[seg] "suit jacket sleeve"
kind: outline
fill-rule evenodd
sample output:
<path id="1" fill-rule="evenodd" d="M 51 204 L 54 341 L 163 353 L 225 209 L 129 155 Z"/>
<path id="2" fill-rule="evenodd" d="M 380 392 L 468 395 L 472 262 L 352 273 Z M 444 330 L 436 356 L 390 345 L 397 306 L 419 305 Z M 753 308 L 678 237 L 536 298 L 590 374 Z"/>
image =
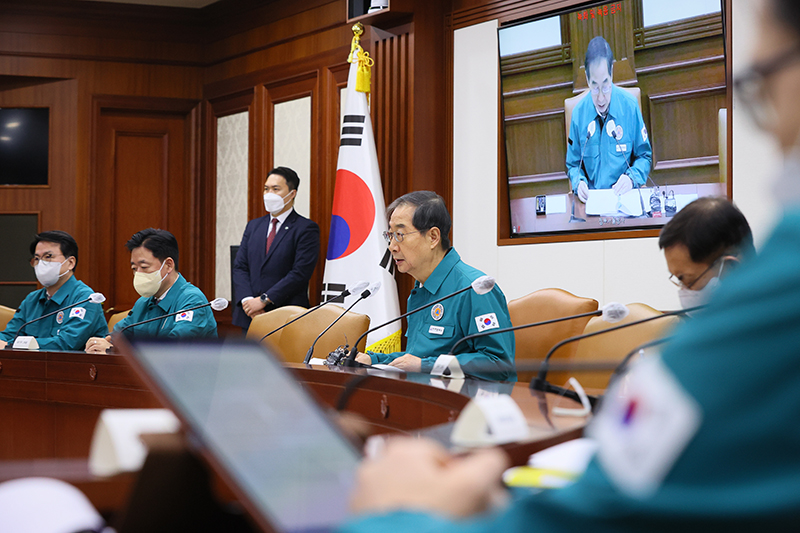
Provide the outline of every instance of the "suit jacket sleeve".
<path id="1" fill-rule="evenodd" d="M 277 305 L 284 305 L 289 298 L 298 293 L 305 290 L 312 275 L 318 259 L 320 247 L 320 233 L 319 226 L 314 222 L 309 220 L 305 228 L 300 229 L 297 236 L 297 244 L 292 267 L 289 273 L 267 290 L 269 299 Z"/>

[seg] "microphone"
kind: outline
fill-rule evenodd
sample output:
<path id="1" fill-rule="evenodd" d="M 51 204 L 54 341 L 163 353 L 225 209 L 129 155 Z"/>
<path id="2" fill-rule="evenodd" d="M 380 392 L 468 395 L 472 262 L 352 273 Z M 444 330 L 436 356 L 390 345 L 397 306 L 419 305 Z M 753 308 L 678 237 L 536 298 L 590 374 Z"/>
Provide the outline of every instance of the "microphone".
<path id="1" fill-rule="evenodd" d="M 537 377 L 530 384 L 530 389 L 548 392 L 560 392 L 564 390 L 560 387 L 553 385 L 546 381 L 550 358 L 557 349 L 566 344 L 609 332 L 615 331 L 662 318 L 673 316 L 678 316 L 697 311 L 706 306 L 698 306 L 696 307 L 673 311 L 665 312 L 661 314 L 605 329 L 567 338 L 554 345 L 547 353 L 541 365 Z M 593 402 L 591 397 L 589 398 L 593 405 L 597 401 L 596 397 Z"/>
<path id="2" fill-rule="evenodd" d="M 346 297 L 352 294 L 356 294 L 361 292 L 368 288 L 369 284 L 365 281 L 361 281 L 351 288 L 343 291 L 337 296 L 331 299 L 325 301 L 310 309 L 263 336 L 259 342 L 263 342 L 268 337 L 307 315 L 323 306 L 341 299 L 342 303 Z"/>
<path id="3" fill-rule="evenodd" d="M 86 303 L 93 303 L 102 304 L 106 299 L 103 293 L 95 292 L 85 299 L 56 310 L 24 323 L 16 332 L 13 339 L 6 345 L 6 348 L 11 348 L 16 340 L 22 333 L 25 327 L 33 323 L 69 309 L 76 306 Z"/>
<path id="4" fill-rule="evenodd" d="M 344 362 L 344 366 L 351 367 L 357 366 L 356 357 L 358 353 L 357 347 L 360 341 L 370 333 L 386 326 L 396 321 L 418 312 L 471 289 L 475 291 L 478 295 L 482 295 L 491 291 L 495 285 L 495 280 L 493 277 L 484 275 L 476 279 L 468 286 L 402 315 L 370 329 L 361 335 L 354 344 L 350 352 Z"/>
<path id="5" fill-rule="evenodd" d="M 636 353 L 643 354 L 643 350 L 647 348 L 665 343 L 669 341 L 674 337 L 671 336 L 661 338 L 646 342 L 636 347 L 628 353 L 614 370 L 609 379 L 608 387 L 625 372 L 630 360 Z"/>
<path id="6" fill-rule="evenodd" d="M 316 338 L 309 349 L 304 359 L 303 364 L 309 364 L 312 357 L 314 348 L 318 340 L 329 330 L 348 312 L 358 303 L 362 300 L 367 298 L 376 293 L 381 288 L 381 283 L 379 280 L 362 292 L 357 300 L 352 304 L 324 330 Z"/>
<path id="7" fill-rule="evenodd" d="M 456 349 L 459 345 L 472 339 L 489 335 L 514 331 L 527 328 L 551 324 L 589 316 L 602 316 L 603 320 L 610 323 L 616 323 L 628 316 L 629 312 L 628 308 L 624 304 L 613 302 L 595 311 L 543 321 L 504 328 L 488 330 L 481 332 L 465 336 L 455 342 L 447 355 L 454 355 Z"/>
<path id="8" fill-rule="evenodd" d="M 228 301 L 223 298 L 216 298 L 210 302 L 198 305 L 190 308 L 178 310 L 178 311 L 130 324 L 119 330 L 120 335 L 126 330 L 143 324 L 175 316 L 182 313 L 196 310 L 204 307 L 209 306 L 216 311 L 220 311 L 226 309 L 228 305 Z"/>

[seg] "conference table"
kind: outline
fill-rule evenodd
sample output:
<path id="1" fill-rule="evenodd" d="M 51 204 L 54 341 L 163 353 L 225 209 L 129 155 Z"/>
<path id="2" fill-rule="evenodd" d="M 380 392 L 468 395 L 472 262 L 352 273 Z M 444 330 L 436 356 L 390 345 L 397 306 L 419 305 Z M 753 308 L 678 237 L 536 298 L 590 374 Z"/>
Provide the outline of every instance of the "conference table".
<path id="1" fill-rule="evenodd" d="M 97 355 L 73 352 L 47 352 L 3 350 L 0 355 L 0 481 L 33 475 L 56 477 L 72 483 L 84 491 L 100 510 L 114 511 L 124 504 L 135 474 L 125 474 L 105 479 L 93 478 L 88 470 L 88 456 L 95 425 L 101 411 L 108 408 L 162 408 L 155 394 L 148 389 L 122 355 Z M 520 406 L 529 426 L 529 438 L 503 446 L 515 464 L 525 464 L 531 453 L 581 435 L 587 417 L 553 416 L 552 410 L 555 406 L 578 408 L 579 404 L 558 395 L 530 391 L 526 383 L 500 383 L 477 380 L 446 380 L 420 374 L 393 373 L 371 369 L 332 368 L 291 363 L 286 365 L 301 384 L 325 406 L 332 408 L 346 400 L 345 411 L 358 415 L 373 434 L 394 433 L 413 435 L 424 434 L 446 441 L 453 423 L 473 396 L 508 394 Z"/>

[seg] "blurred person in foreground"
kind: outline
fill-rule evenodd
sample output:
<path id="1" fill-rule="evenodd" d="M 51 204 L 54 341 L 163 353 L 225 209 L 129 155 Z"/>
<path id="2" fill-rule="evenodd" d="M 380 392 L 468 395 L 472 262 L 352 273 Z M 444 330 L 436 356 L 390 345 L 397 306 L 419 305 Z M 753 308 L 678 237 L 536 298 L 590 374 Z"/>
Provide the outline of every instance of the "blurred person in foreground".
<path id="1" fill-rule="evenodd" d="M 626 392 L 612 386 L 587 432 L 598 441 L 598 452 L 581 478 L 569 487 L 523 496 L 505 504 L 497 504 L 506 457 L 496 448 L 457 458 L 430 441 L 399 439 L 389 444 L 384 454 L 363 464 L 352 497 L 352 508 L 359 516 L 344 527 L 344 531 L 440 532 L 605 531 L 796 531 L 800 513 L 800 427 L 796 422 L 800 399 L 800 199 L 800 99 L 800 3 L 790 0 L 761 0 L 756 55 L 749 73 L 737 78 L 744 104 L 758 105 L 760 122 L 780 143 L 785 163 L 779 188 L 785 212 L 761 251 L 726 278 L 704 311 L 677 329 L 673 339 L 659 355 L 643 358 L 632 367 Z"/>

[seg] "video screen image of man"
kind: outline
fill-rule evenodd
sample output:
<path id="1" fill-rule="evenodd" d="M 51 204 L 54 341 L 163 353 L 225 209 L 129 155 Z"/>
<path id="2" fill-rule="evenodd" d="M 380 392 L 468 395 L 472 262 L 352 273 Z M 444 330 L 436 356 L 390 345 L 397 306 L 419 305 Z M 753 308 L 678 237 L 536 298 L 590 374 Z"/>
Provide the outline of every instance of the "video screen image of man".
<path id="1" fill-rule="evenodd" d="M 590 95 L 579 102 L 573 111 L 570 126 L 566 162 L 567 171 L 572 190 L 583 203 L 587 201 L 590 189 L 611 189 L 620 197 L 633 188 L 643 186 L 650 172 L 652 160 L 652 151 L 643 117 L 637 101 L 632 95 L 613 83 L 613 53 L 609 44 L 603 37 L 593 37 L 586 49 L 585 69 Z"/>

